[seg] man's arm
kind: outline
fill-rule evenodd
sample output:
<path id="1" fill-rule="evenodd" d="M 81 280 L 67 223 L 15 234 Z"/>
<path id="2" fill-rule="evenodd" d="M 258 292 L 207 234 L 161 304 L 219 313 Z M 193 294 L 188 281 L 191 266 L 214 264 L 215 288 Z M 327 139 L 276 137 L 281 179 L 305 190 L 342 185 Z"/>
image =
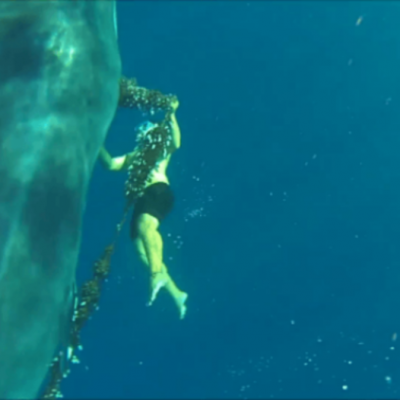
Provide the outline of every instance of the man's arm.
<path id="1" fill-rule="evenodd" d="M 99 158 L 105 168 L 111 171 L 119 171 L 123 170 L 127 168 L 131 162 L 134 155 L 134 152 L 118 157 L 112 157 L 108 151 L 103 146 L 100 151 L 99 154 Z"/>
<path id="2" fill-rule="evenodd" d="M 180 148 L 181 144 L 181 135 L 180 128 L 176 119 L 175 113 L 171 114 L 171 118 L 172 138 L 172 143 L 175 150 Z"/>
<path id="3" fill-rule="evenodd" d="M 181 132 L 175 115 L 176 111 L 179 106 L 179 103 L 176 99 L 171 105 L 173 111 L 171 115 L 171 119 L 172 139 L 172 144 L 175 150 L 179 149 L 181 145 Z"/>

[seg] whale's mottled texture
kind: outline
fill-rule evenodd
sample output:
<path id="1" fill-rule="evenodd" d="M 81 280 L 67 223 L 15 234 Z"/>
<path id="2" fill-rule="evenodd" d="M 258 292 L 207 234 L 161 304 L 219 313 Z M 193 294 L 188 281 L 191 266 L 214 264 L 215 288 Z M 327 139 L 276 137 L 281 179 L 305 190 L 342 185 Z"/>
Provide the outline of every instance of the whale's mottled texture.
<path id="1" fill-rule="evenodd" d="M 75 272 L 79 248 L 82 217 L 87 189 L 95 161 L 117 107 L 121 68 L 115 28 L 115 1 L 39 0 L 41 1 L 0 1 L 0 399 L 37 397 L 51 361 L 66 335 L 72 306 Z"/>

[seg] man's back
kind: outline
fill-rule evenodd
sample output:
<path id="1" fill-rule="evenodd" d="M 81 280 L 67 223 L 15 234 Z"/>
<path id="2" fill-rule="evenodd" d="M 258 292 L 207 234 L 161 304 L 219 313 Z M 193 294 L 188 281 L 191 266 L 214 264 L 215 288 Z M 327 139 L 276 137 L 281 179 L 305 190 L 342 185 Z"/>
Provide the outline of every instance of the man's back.
<path id="1" fill-rule="evenodd" d="M 149 186 L 155 183 L 162 182 L 169 184 L 169 180 L 166 174 L 166 171 L 169 164 L 171 158 L 171 154 L 170 154 L 164 159 L 152 170 L 148 185 L 146 186 Z"/>

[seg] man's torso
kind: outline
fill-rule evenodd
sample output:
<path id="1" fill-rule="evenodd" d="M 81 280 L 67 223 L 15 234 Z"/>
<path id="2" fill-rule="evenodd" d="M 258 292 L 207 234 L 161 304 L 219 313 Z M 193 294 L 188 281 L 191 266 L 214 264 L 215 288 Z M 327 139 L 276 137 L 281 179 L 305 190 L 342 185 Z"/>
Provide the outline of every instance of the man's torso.
<path id="1" fill-rule="evenodd" d="M 149 181 L 146 185 L 146 188 L 154 184 L 159 182 L 163 182 L 167 184 L 169 184 L 169 180 L 166 174 L 167 167 L 168 167 L 171 156 L 171 154 L 169 154 L 166 158 L 159 163 L 158 166 L 153 169 L 151 173 Z"/>

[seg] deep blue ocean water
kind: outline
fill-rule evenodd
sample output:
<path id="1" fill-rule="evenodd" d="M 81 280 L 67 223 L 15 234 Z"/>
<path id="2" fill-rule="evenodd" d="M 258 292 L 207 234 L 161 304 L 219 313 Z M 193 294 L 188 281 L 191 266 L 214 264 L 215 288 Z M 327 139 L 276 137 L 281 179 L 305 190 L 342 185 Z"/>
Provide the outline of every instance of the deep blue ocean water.
<path id="1" fill-rule="evenodd" d="M 355 2 L 137 1 L 118 3 L 119 38 L 124 75 L 137 77 L 139 85 L 177 95 L 181 103 L 177 115 L 182 131 L 182 147 L 173 157 L 168 173 L 177 198 L 176 208 L 160 228 L 165 238 L 165 260 L 178 284 L 189 293 L 187 319 L 179 321 L 172 300 L 162 292 L 152 308 L 145 307 L 148 285 L 145 272 L 137 260 L 125 226 L 113 260 L 111 277 L 104 288 L 100 309 L 84 329 L 81 362 L 62 386 L 66 398 L 341 398 L 398 398 L 400 391 L 400 359 L 397 336 L 400 331 L 400 77 L 400 2 Z M 92 264 L 110 241 L 124 208 L 123 184 L 126 176 L 107 172 L 99 164 L 95 170 L 88 197 L 78 275 L 80 283 L 90 276 Z M 135 143 L 134 126 L 144 118 L 135 110 L 120 110 L 105 142 L 114 156 L 131 150 Z"/>

